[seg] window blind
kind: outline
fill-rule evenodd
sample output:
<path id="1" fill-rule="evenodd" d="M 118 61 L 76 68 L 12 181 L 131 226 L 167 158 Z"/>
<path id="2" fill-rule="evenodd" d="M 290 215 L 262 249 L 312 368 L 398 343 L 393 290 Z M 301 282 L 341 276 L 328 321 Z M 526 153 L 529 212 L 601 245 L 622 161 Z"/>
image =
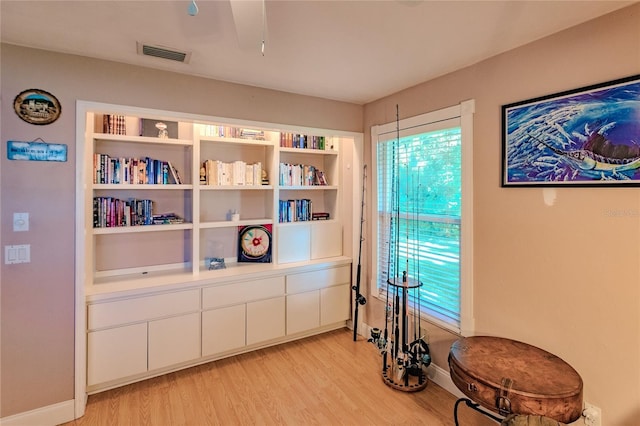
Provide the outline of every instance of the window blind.
<path id="1" fill-rule="evenodd" d="M 462 141 L 459 120 L 447 121 L 405 129 L 399 132 L 388 132 L 379 136 L 377 145 L 378 243 L 378 288 L 384 293 L 387 289 L 387 279 L 399 276 L 406 270 L 410 277 L 423 283 L 419 295 L 420 310 L 456 327 L 460 328 L 460 272 Z"/>

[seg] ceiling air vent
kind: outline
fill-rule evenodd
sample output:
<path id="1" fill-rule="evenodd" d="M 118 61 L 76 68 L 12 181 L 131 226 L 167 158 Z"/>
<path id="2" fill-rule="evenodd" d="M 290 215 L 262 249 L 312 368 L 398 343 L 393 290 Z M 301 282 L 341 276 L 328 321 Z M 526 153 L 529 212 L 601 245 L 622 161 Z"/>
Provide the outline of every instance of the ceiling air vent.
<path id="1" fill-rule="evenodd" d="M 185 52 L 163 46 L 147 44 L 145 43 L 137 42 L 137 50 L 138 54 L 143 55 L 156 57 L 164 59 L 171 60 L 184 63 L 188 63 L 192 52 Z"/>

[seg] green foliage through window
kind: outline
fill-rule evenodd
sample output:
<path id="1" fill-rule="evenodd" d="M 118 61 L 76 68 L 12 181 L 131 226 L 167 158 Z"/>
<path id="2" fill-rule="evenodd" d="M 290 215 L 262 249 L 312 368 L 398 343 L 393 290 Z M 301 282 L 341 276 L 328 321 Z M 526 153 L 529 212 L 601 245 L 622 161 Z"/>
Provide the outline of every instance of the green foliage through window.
<path id="1" fill-rule="evenodd" d="M 459 326 L 460 320 L 461 156 L 461 131 L 459 126 L 378 143 L 378 218 L 379 288 L 385 291 L 387 287 L 386 280 L 391 277 L 401 276 L 403 271 L 408 271 L 409 277 L 421 281 L 420 295 L 421 309 L 441 319 Z"/>

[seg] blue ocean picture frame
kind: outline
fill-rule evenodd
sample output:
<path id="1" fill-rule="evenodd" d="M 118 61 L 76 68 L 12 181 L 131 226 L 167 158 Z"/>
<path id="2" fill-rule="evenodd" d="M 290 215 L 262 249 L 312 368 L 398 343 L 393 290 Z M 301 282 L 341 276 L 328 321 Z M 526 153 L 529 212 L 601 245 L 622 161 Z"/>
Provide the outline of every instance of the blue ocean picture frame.
<path id="1" fill-rule="evenodd" d="M 595 186 L 640 185 L 640 74 L 629 77 L 502 106 L 502 186 Z"/>

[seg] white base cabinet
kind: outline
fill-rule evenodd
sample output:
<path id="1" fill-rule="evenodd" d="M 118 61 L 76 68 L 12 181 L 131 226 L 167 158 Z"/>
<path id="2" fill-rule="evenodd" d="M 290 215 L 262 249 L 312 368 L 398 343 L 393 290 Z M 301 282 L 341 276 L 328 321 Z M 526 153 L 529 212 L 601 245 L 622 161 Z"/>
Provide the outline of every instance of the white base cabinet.
<path id="1" fill-rule="evenodd" d="M 253 302 L 247 304 L 247 344 L 251 345 L 285 336 L 285 297 L 280 297 L 261 301 Z"/>
<path id="2" fill-rule="evenodd" d="M 287 334 L 292 335 L 320 327 L 347 320 L 350 316 L 350 294 L 351 270 L 350 265 L 340 267 L 324 269 L 287 275 Z"/>
<path id="3" fill-rule="evenodd" d="M 186 315 L 148 322 L 148 369 L 153 370 L 167 367 L 176 364 L 200 358 L 200 312 Z"/>
<path id="4" fill-rule="evenodd" d="M 202 356 L 204 357 L 237 349 L 243 348 L 246 344 L 246 304 L 239 305 L 204 311 L 202 314 Z"/>
<path id="5" fill-rule="evenodd" d="M 200 339 L 199 335 L 200 319 L 200 290 L 169 292 L 124 299 L 120 298 L 104 303 L 89 304 L 87 308 L 88 316 L 87 365 L 87 384 L 89 388 L 136 375 L 200 357 Z"/>
<path id="6" fill-rule="evenodd" d="M 349 319 L 350 315 L 350 307 L 351 285 L 352 284 L 349 283 L 322 289 L 320 291 L 321 308 L 320 315 L 320 325 L 323 326 Z"/>
<path id="7" fill-rule="evenodd" d="M 280 268 L 268 274 L 255 274 L 251 276 L 235 276 L 222 282 L 211 279 L 192 284 L 190 288 L 182 290 L 153 288 L 146 291 L 137 290 L 132 294 L 113 293 L 96 296 L 88 299 L 87 390 L 92 393 L 201 363 L 345 326 L 350 314 L 350 292 L 351 260 L 344 259 L 311 265 Z"/>
<path id="8" fill-rule="evenodd" d="M 285 293 L 285 274 L 274 276 L 217 286 L 202 288 L 203 295 L 202 356 L 208 356 L 282 337 L 285 333 L 284 299 Z"/>
<path id="9" fill-rule="evenodd" d="M 313 329 L 319 327 L 320 323 L 320 295 L 318 290 L 297 294 L 292 294 L 287 296 L 287 334 L 291 335 Z"/>
<path id="10" fill-rule="evenodd" d="M 146 372 L 147 368 L 147 323 L 129 325 L 100 331 L 89 332 L 87 341 L 88 345 L 87 380 L 90 386 Z"/>

